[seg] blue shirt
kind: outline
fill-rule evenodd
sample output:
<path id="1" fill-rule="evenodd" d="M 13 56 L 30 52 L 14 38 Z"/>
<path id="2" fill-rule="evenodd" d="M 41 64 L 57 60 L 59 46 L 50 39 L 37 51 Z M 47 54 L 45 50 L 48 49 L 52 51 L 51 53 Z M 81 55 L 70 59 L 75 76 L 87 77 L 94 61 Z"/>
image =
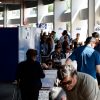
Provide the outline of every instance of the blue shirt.
<path id="1" fill-rule="evenodd" d="M 100 55 L 96 50 L 91 47 L 87 46 L 83 46 L 79 47 L 73 51 L 73 52 L 70 56 L 69 58 L 72 60 L 76 60 L 77 62 L 77 70 L 81 72 L 83 72 L 89 74 L 95 78 L 96 78 L 96 65 L 99 65 L 100 63 Z"/>

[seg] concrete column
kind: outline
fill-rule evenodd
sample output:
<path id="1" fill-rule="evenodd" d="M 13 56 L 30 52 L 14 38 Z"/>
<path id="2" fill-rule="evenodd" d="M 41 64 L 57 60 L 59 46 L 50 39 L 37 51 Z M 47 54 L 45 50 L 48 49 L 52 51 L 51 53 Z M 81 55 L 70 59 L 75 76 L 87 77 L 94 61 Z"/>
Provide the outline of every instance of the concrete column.
<path id="1" fill-rule="evenodd" d="M 99 33 L 100 35 L 100 0 L 95 0 L 95 24 L 94 31 Z"/>
<path id="2" fill-rule="evenodd" d="M 4 27 L 7 27 L 7 22 L 8 24 L 7 17 L 7 7 L 5 3 L 4 8 Z"/>
<path id="3" fill-rule="evenodd" d="M 24 20 L 24 12 L 25 8 L 23 3 L 21 3 L 20 14 L 20 25 L 23 26 Z"/>
<path id="4" fill-rule="evenodd" d="M 37 10 L 38 8 L 37 15 L 37 23 L 43 23 L 44 21 L 43 22 L 44 17 L 48 11 L 48 7 L 45 5 L 43 5 L 42 0 L 38 0 L 38 5 Z"/>
<path id="5" fill-rule="evenodd" d="M 83 41 L 85 41 L 87 33 L 87 28 L 86 24 L 88 24 L 86 22 L 82 21 L 82 16 L 83 18 L 86 17 L 87 13 L 86 15 L 87 11 L 85 14 L 83 14 L 82 9 L 84 9 L 84 6 L 85 8 L 88 4 L 87 5 L 87 0 L 72 0 L 72 4 L 71 7 L 72 7 L 71 11 L 72 9 L 71 14 L 71 28 L 72 32 L 71 30 L 73 40 L 75 37 L 76 39 L 76 33 L 80 33 L 80 39 Z"/>
<path id="6" fill-rule="evenodd" d="M 95 0 L 95 25 L 100 25 L 100 0 Z"/>
<path id="7" fill-rule="evenodd" d="M 88 0 L 88 35 L 91 36 L 91 35 L 94 31 L 95 21 L 95 0 Z"/>
<path id="8" fill-rule="evenodd" d="M 54 29 L 57 33 L 61 35 L 61 32 L 66 29 L 66 22 L 63 22 L 63 15 L 66 9 L 66 1 L 65 0 L 61 1 L 59 0 L 55 0 L 54 5 Z M 59 37 L 58 36 L 58 38 L 59 38 Z"/>
<path id="9" fill-rule="evenodd" d="M 71 14 L 71 25 L 72 23 L 71 27 L 72 33 L 71 31 L 72 35 L 72 38 L 75 38 L 76 37 L 76 33 L 79 32 L 79 34 L 81 30 L 80 21 L 80 10 L 82 9 L 83 1 L 85 0 L 72 0 L 72 6 L 71 4 L 72 9 Z"/>

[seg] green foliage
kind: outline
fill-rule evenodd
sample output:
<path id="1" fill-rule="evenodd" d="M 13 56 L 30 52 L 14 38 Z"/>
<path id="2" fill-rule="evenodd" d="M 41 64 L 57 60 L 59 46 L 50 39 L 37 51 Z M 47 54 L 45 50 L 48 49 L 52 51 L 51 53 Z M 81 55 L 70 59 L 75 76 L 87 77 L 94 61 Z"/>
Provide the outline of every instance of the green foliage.
<path id="1" fill-rule="evenodd" d="M 48 12 L 53 12 L 53 4 L 49 4 L 51 5 L 48 5 Z"/>
<path id="2" fill-rule="evenodd" d="M 71 8 L 71 0 L 66 0 L 66 10 L 72 9 Z"/>

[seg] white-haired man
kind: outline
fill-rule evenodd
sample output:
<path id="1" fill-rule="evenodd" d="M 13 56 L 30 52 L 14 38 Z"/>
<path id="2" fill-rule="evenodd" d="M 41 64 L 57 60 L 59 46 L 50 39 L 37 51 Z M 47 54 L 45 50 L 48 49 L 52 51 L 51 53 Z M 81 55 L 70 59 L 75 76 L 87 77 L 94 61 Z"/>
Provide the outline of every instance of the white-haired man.
<path id="1" fill-rule="evenodd" d="M 98 86 L 96 82 L 93 77 L 88 74 L 80 72 L 77 72 L 73 65 L 73 61 L 69 61 L 71 62 L 65 66 L 61 71 L 62 80 L 61 81 L 61 85 L 65 91 L 67 95 L 67 99 L 70 100 L 100 100 L 100 91 Z"/>

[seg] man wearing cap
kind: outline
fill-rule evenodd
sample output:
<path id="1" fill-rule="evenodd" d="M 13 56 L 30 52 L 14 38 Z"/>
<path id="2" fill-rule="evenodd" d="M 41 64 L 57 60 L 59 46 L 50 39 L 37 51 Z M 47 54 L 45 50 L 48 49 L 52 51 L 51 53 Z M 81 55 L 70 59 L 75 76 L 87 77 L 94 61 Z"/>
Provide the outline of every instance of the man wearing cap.
<path id="1" fill-rule="evenodd" d="M 100 75 L 100 54 L 94 49 L 96 41 L 96 39 L 92 37 L 87 37 L 86 42 L 85 40 L 85 45 L 77 48 L 78 49 L 75 49 L 68 59 L 66 63 L 67 63 L 71 60 L 76 60 L 77 62 L 77 66 L 78 64 L 77 69 L 78 71 L 86 73 L 90 75 L 95 79 L 96 79 L 96 70 Z"/>
<path id="2" fill-rule="evenodd" d="M 67 96 L 67 100 L 100 100 L 100 91 L 98 86 L 95 81 L 93 77 L 88 74 L 80 72 L 77 72 L 73 65 L 73 61 L 72 61 L 64 67 L 61 71 L 61 73 L 60 71 L 62 77 L 61 81 L 61 85 L 62 87 L 65 91 Z"/>

